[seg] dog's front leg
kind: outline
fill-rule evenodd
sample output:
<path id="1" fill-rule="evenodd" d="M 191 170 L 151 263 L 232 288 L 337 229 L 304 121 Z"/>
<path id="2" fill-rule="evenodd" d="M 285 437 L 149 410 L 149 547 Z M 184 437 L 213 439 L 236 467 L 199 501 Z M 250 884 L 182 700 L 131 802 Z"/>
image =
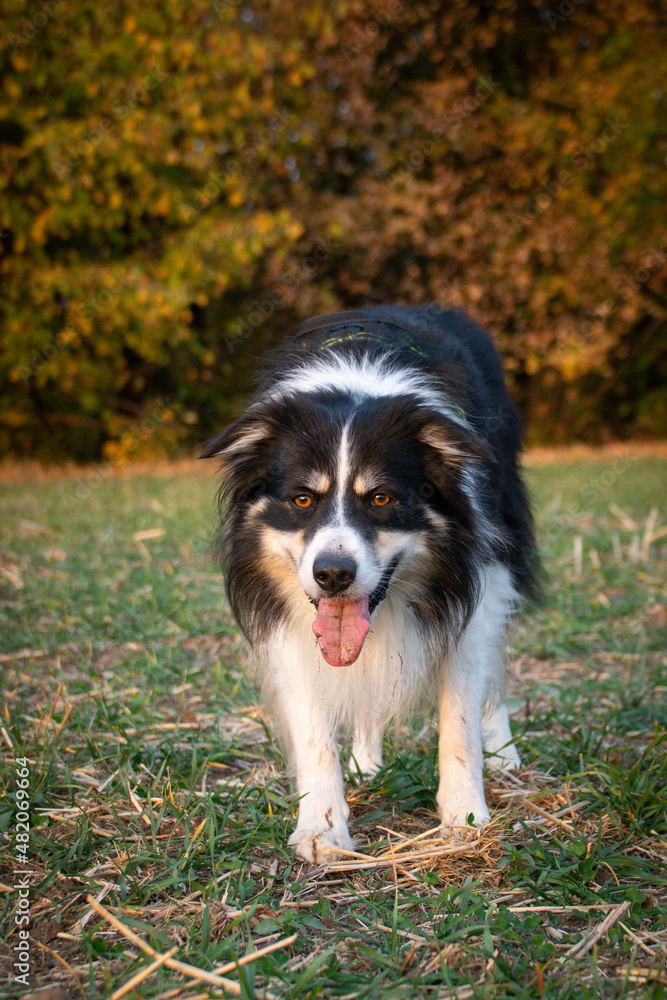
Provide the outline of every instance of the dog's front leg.
<path id="1" fill-rule="evenodd" d="M 289 844 L 295 847 L 297 856 L 313 864 L 321 864 L 335 859 L 340 855 L 336 848 L 351 849 L 353 845 L 347 827 L 349 808 L 345 800 L 338 746 L 325 710 L 308 691 L 302 690 L 298 699 L 292 702 L 284 716 L 289 732 L 292 765 L 295 772 L 297 791 L 300 800 L 297 826 L 289 840 Z"/>
<path id="2" fill-rule="evenodd" d="M 477 680 L 459 656 L 455 656 L 446 664 L 441 678 L 439 694 L 439 764 L 440 777 L 437 799 L 443 827 L 465 827 L 469 816 L 473 814 L 475 826 L 482 826 L 490 818 L 485 800 L 482 775 L 483 767 L 481 724 L 483 693 Z"/>

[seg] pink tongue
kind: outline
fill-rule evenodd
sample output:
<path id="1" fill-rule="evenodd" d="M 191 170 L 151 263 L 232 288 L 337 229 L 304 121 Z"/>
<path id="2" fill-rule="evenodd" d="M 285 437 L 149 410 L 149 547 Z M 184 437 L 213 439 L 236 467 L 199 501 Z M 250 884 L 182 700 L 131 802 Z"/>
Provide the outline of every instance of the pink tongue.
<path id="1" fill-rule="evenodd" d="M 370 617 L 367 597 L 357 601 L 332 598 L 322 599 L 318 603 L 318 614 L 312 626 L 323 656 L 329 664 L 337 667 L 350 665 L 355 662 L 359 655 L 370 626 Z"/>

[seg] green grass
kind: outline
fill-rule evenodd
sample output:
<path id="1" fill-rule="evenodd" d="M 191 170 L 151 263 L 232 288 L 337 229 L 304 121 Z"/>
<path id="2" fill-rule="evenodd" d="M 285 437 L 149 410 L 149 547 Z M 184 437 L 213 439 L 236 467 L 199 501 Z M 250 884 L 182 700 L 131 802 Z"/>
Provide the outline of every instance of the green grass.
<path id="1" fill-rule="evenodd" d="M 337 998 L 477 997 L 482 998 L 663 998 L 667 992 L 667 609 L 665 600 L 667 460 L 608 458 L 529 469 L 548 584 L 545 604 L 521 617 L 513 633 L 507 692 L 524 767 L 517 778 L 488 776 L 487 791 L 496 821 L 491 830 L 452 855 L 433 838 L 421 842 L 435 848 L 402 862 L 401 840 L 434 828 L 435 729 L 422 718 L 388 741 L 386 767 L 370 782 L 348 774 L 353 829 L 362 852 L 380 860 L 372 867 L 313 869 L 295 862 L 286 843 L 297 810 L 282 758 L 242 669 L 246 653 L 228 613 L 209 555 L 214 515 L 214 480 L 200 471 L 9 482 L 1 484 L 0 579 L 3 689 L 0 776 L 0 996 L 20 996 L 12 971 L 17 934 L 16 757 L 29 758 L 30 988 L 50 984 L 50 997 L 109 997 L 151 960 L 86 903 L 88 893 L 160 953 L 177 946 L 176 959 L 208 971 L 295 934 L 295 941 L 226 974 L 242 997 Z M 225 992 L 162 967 L 126 995 L 147 998 L 225 996 Z M 586 951 L 576 949 L 611 914 L 616 919 Z M 384 862 L 389 838 L 397 854 L 396 865 Z M 656 540 L 644 531 L 651 516 Z M 136 534 L 160 528 L 155 538 Z"/>

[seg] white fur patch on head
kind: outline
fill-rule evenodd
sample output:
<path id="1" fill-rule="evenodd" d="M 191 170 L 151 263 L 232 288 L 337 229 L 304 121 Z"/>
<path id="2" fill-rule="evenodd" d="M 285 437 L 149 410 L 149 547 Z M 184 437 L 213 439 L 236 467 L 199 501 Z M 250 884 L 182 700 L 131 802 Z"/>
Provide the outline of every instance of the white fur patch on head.
<path id="1" fill-rule="evenodd" d="M 349 434 L 349 422 L 343 429 L 341 434 L 336 472 L 336 485 L 337 507 L 338 517 L 343 521 L 343 512 L 345 496 L 349 474 L 350 461 L 348 436 Z"/>
<path id="2" fill-rule="evenodd" d="M 332 351 L 323 351 L 321 357 L 311 358 L 293 370 L 277 385 L 272 388 L 270 395 L 275 399 L 290 393 L 311 393 L 329 390 L 350 393 L 358 399 L 403 396 L 410 393 L 418 397 L 422 404 L 436 409 L 453 421 L 467 427 L 467 421 L 459 409 L 451 406 L 427 376 L 417 371 L 398 366 L 390 354 L 383 355 L 375 359 L 365 356 L 358 358 L 340 355 Z"/>

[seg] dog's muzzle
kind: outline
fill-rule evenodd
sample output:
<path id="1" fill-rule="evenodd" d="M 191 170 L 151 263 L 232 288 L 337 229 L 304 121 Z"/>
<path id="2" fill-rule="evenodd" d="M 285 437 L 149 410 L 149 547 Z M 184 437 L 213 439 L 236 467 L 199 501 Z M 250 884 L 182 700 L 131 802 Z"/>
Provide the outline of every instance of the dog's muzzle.
<path id="1" fill-rule="evenodd" d="M 371 615 L 385 597 L 398 561 L 397 556 L 386 569 L 378 585 L 369 597 L 354 599 L 336 596 L 322 598 L 316 602 L 317 615 L 312 627 L 325 660 L 332 666 L 347 666 L 355 662 L 360 654 L 371 624 Z M 322 564 L 319 570 L 323 580 L 332 581 L 334 577 L 332 566 Z M 314 578 L 322 585 L 318 577 L 318 558 L 314 566 Z M 343 591 L 349 587 L 354 578 L 354 577 L 338 589 Z M 339 558 L 338 563 L 342 564 L 343 560 Z"/>

